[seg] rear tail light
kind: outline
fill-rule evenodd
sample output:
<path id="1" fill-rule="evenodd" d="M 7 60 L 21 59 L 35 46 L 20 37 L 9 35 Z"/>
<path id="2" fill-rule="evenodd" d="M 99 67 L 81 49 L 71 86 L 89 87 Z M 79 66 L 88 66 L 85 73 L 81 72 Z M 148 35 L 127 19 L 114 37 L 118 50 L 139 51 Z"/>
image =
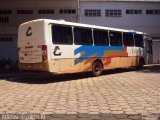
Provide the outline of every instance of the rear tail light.
<path id="1" fill-rule="evenodd" d="M 47 46 L 46 45 L 42 45 L 41 49 L 42 47 L 42 58 L 43 62 L 47 60 Z"/>

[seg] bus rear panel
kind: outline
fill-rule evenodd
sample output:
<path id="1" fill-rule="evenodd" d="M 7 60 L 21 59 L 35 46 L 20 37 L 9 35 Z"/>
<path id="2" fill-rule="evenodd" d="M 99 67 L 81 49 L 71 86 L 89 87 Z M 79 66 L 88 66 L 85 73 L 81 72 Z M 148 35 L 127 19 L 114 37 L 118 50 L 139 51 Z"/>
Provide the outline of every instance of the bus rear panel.
<path id="1" fill-rule="evenodd" d="M 47 54 L 48 50 L 47 43 L 45 40 L 45 36 L 44 21 L 42 20 L 38 20 L 40 21 L 31 21 L 21 24 L 19 28 L 18 35 L 18 40 L 19 58 L 19 66 L 20 70 L 30 70 L 45 71 L 49 71 L 48 60 L 48 56 Z"/>

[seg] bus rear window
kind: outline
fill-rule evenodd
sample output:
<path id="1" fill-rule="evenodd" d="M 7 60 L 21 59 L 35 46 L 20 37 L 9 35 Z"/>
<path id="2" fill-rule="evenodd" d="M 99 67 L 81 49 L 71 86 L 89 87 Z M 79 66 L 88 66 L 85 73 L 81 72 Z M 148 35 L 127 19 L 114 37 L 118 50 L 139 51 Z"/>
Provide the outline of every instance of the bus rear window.
<path id="1" fill-rule="evenodd" d="M 143 47 L 143 36 L 139 34 L 135 34 L 134 36 L 135 40 L 135 46 L 138 47 Z"/>
<path id="2" fill-rule="evenodd" d="M 65 26 L 57 25 L 53 25 L 52 28 L 52 42 L 55 44 L 73 44 L 72 28 L 71 26 Z"/>

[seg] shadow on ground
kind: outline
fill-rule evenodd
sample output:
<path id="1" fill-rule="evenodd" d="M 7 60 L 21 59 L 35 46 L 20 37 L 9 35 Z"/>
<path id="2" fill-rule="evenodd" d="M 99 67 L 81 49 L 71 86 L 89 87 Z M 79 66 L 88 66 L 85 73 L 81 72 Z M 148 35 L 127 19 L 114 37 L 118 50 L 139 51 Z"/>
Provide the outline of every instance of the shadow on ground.
<path id="1" fill-rule="evenodd" d="M 76 80 L 87 78 L 89 78 L 93 77 L 91 73 L 89 72 L 79 73 L 69 74 L 53 75 L 55 74 L 46 73 L 28 72 L 24 72 L 18 71 L 20 72 L 12 73 L 6 73 L 0 74 L 0 79 L 6 80 L 8 81 L 21 83 L 32 84 L 45 84 L 49 83 L 60 82 Z M 103 71 L 102 77 L 104 75 L 115 74 L 125 72 L 133 71 L 136 69 L 130 68 L 126 69 L 127 68 L 123 69 L 119 69 L 109 70 Z"/>
<path id="2" fill-rule="evenodd" d="M 145 69 L 140 71 L 140 72 L 147 73 L 160 73 L 160 64 L 156 64 L 158 65 L 153 65 L 145 66 Z"/>
<path id="3" fill-rule="evenodd" d="M 77 80 L 85 78 L 91 78 L 92 76 L 92 74 L 88 72 L 83 73 L 69 74 L 55 75 L 48 73 L 44 73 L 30 72 L 26 72 L 16 71 L 18 72 L 8 73 L 0 73 L 0 79 L 3 79 L 8 81 L 21 83 L 32 84 L 44 84 L 57 82 L 61 82 L 68 81 Z M 134 68 L 130 68 L 116 69 L 103 71 L 103 75 L 102 76 L 106 75 L 122 73 L 127 72 L 134 71 L 146 73 L 152 72 L 155 73 L 160 73 L 160 65 L 154 65 L 152 66 L 147 66 L 142 70 L 137 70 Z"/>

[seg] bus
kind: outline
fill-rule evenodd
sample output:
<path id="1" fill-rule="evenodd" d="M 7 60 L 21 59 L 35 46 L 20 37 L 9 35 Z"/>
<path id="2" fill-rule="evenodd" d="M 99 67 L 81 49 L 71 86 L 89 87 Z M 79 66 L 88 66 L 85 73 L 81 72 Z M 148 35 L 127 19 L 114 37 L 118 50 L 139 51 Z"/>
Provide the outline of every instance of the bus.
<path id="1" fill-rule="evenodd" d="M 109 69 L 129 67 L 134 66 L 140 68 L 142 68 L 145 63 L 144 50 L 144 42 L 146 34 L 145 33 L 132 30 L 128 30 L 115 28 L 92 25 L 70 22 L 62 20 L 39 19 L 34 20 L 23 23 L 19 26 L 18 35 L 19 62 L 19 69 L 29 71 L 43 71 L 58 74 L 73 73 L 91 71 L 94 76 L 98 76 L 101 75 L 103 70 Z"/>

